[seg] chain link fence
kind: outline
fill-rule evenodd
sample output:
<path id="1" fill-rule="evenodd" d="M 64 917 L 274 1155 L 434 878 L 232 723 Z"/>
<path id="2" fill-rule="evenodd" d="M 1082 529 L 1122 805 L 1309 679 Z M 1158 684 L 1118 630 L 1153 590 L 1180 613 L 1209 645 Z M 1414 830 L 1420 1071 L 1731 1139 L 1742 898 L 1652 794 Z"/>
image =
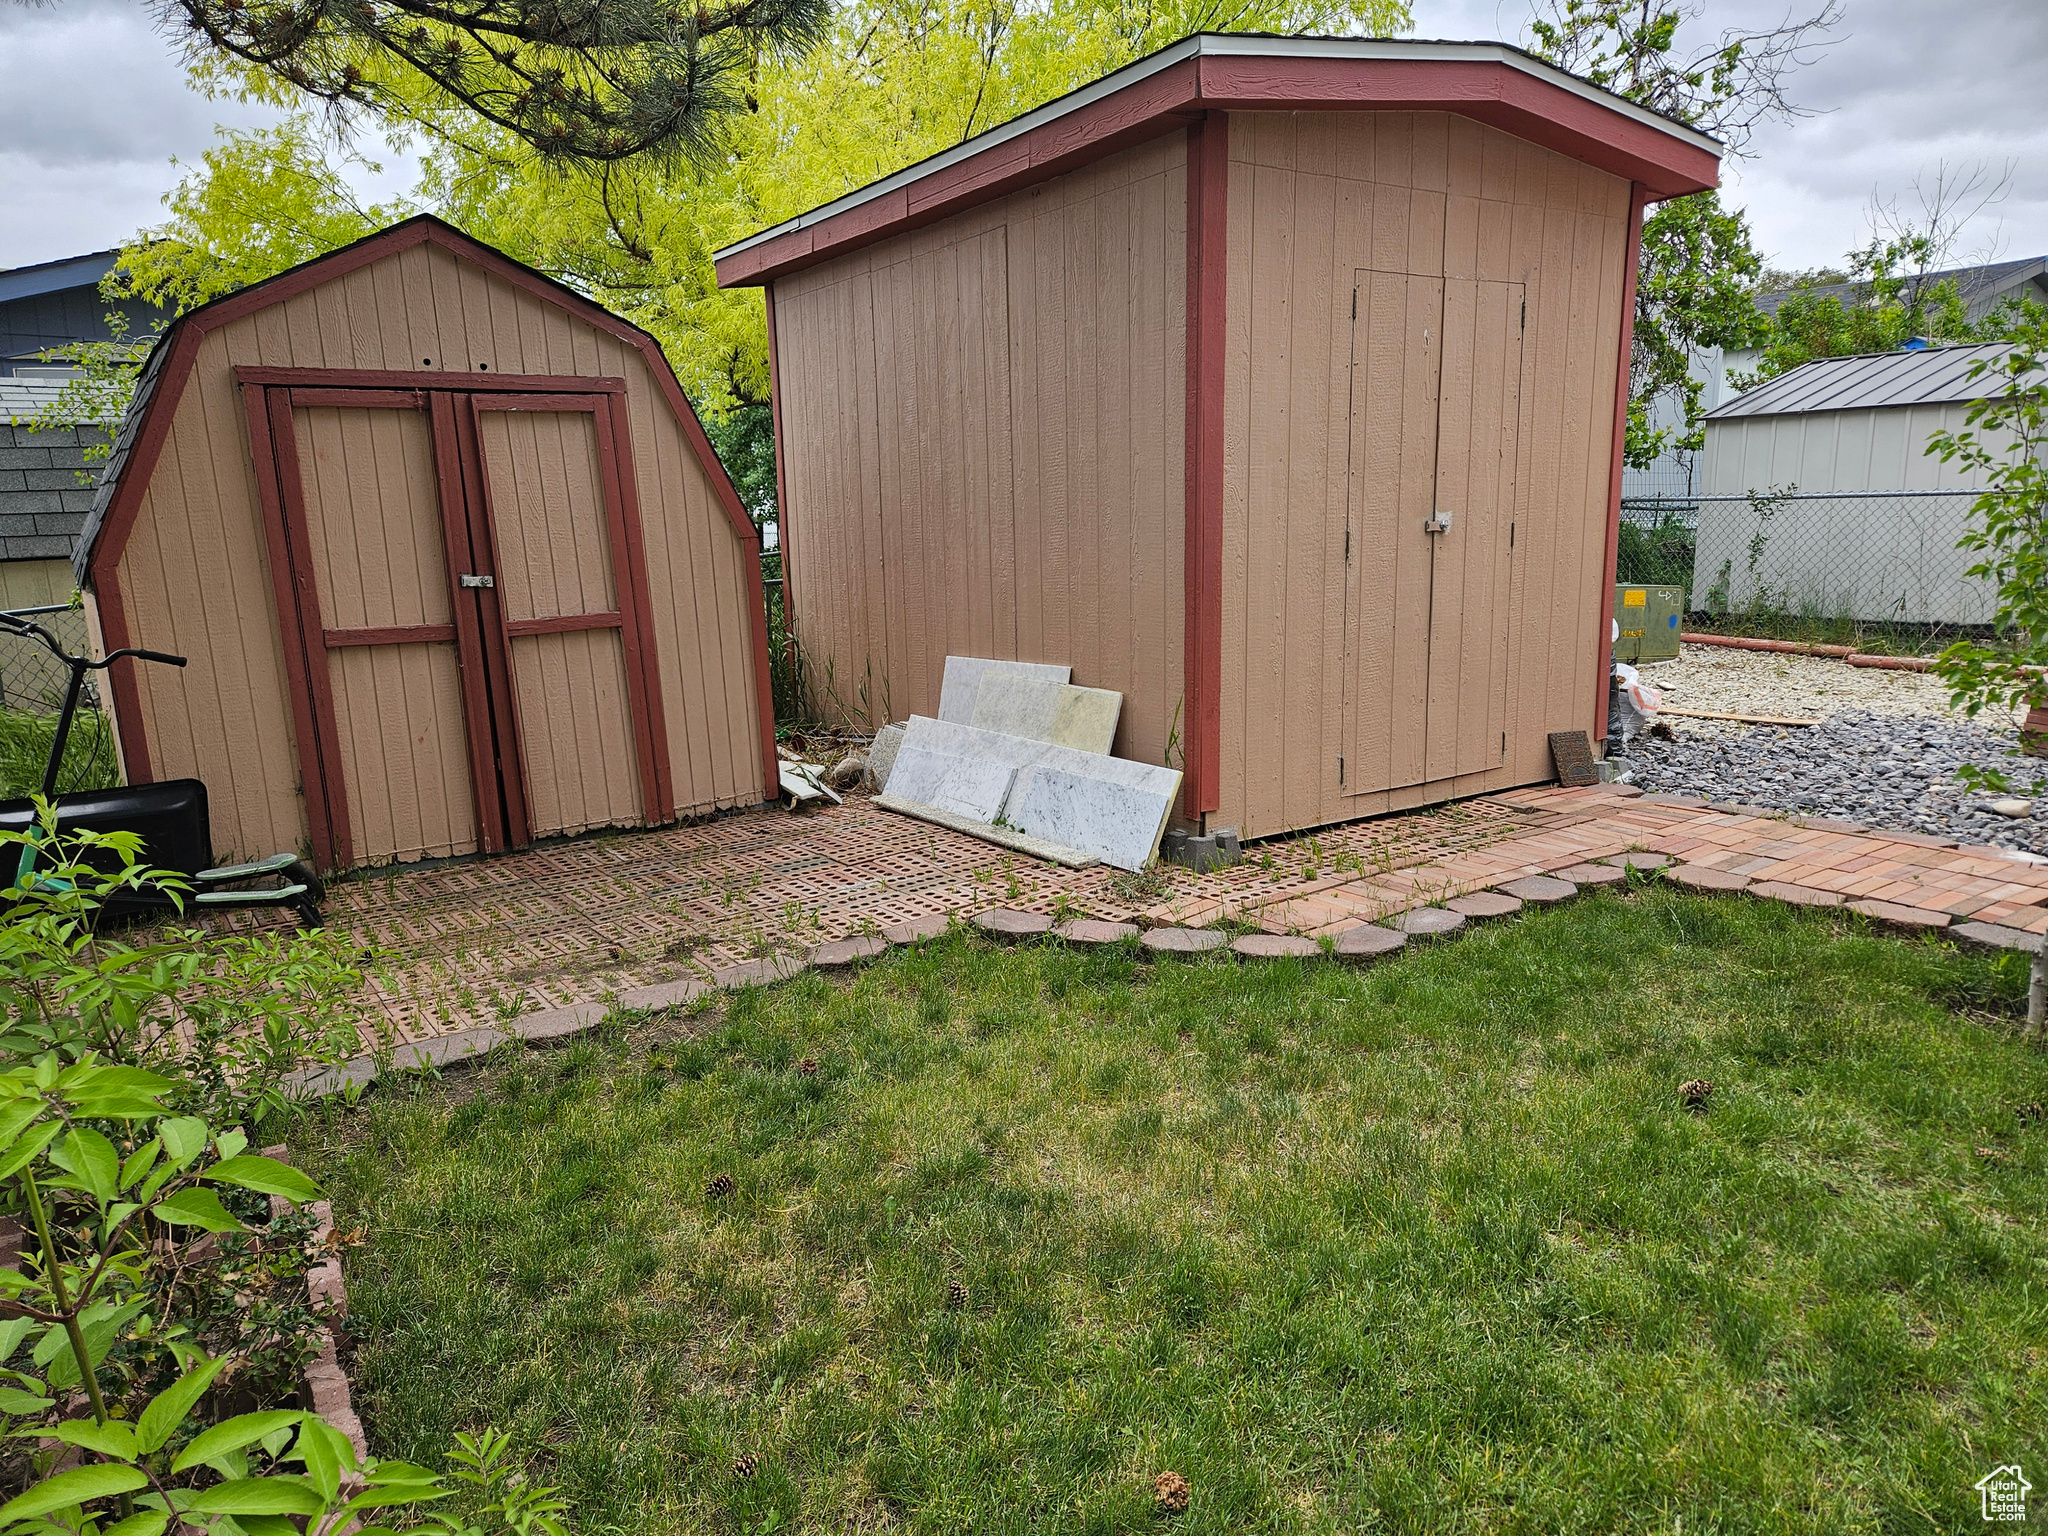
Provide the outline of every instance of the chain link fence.
<path id="1" fill-rule="evenodd" d="M 0 708 L 33 713 L 53 713 L 61 707 L 70 674 L 39 642 L 12 635 L 0 635 Z M 83 610 L 65 604 L 9 610 L 46 628 L 66 650 L 74 654 L 87 654 L 89 643 Z M 83 697 L 86 704 L 98 705 L 94 680 L 88 680 Z"/>
<path id="2" fill-rule="evenodd" d="M 1689 624 L 1694 628 L 1771 638 L 1829 641 L 1905 651 L 1932 651 L 1963 633 L 1982 632 L 1992 620 L 1996 597 L 1987 583 L 1964 574 L 1978 557 L 1958 547 L 1976 491 L 1765 493 L 1687 498 L 1624 498 L 1617 566 L 1620 581 L 1684 586 Z"/>

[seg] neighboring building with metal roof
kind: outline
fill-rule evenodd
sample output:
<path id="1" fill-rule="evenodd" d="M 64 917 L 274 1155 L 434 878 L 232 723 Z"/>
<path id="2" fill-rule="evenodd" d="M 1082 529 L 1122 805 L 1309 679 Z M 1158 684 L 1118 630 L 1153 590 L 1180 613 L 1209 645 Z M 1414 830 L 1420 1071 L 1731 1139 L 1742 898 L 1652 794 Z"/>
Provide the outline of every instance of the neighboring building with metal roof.
<path id="1" fill-rule="evenodd" d="M 1934 432 L 1963 430 L 1969 405 L 2000 388 L 2006 343 L 1988 343 L 1816 360 L 1789 371 L 1709 411 L 1701 467 L 1692 606 L 1765 607 L 1866 620 L 1942 625 L 1986 623 L 1991 617 L 1990 592 L 1961 574 L 1973 560 L 1958 548 L 1982 475 L 1925 452 Z"/>
<path id="2" fill-rule="evenodd" d="M 2048 255 L 1942 270 L 1908 279 L 1916 287 L 1952 280 L 1971 322 L 1980 322 L 2008 300 L 2028 300 L 2048 308 Z M 1670 451 L 1646 469 L 1629 469 L 1624 476 L 1625 501 L 1687 503 L 1701 491 L 1699 456 Z M 1756 370 L 1762 354 L 1755 350 L 1722 351 L 1713 348 L 1697 357 L 1693 373 L 1703 386 L 1702 404 L 1711 412 L 1736 396 L 1735 380 Z M 1757 295 L 1757 306 L 1773 318 L 1788 299 L 1800 293 L 1852 303 L 1869 294 L 1867 283 L 1844 282 L 1775 290 Z M 1659 401 L 1653 411 L 1653 425 L 1663 428 L 1680 427 L 1676 401 Z"/>

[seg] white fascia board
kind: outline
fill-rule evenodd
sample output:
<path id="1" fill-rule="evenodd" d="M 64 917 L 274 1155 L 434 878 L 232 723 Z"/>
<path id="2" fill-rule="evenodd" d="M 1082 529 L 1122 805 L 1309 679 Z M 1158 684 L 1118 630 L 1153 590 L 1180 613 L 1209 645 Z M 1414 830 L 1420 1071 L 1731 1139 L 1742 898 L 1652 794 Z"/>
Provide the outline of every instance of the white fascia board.
<path id="1" fill-rule="evenodd" d="M 1034 110 L 881 179 L 714 252 L 717 261 L 826 220 L 969 159 L 1194 57 L 1289 57 L 1382 60 L 1410 59 L 1500 63 L 1714 154 L 1723 148 L 1716 139 L 1590 84 L 1511 46 L 1500 42 L 1418 41 L 1357 38 L 1305 38 L 1247 35 L 1197 34 L 1137 61 Z"/>

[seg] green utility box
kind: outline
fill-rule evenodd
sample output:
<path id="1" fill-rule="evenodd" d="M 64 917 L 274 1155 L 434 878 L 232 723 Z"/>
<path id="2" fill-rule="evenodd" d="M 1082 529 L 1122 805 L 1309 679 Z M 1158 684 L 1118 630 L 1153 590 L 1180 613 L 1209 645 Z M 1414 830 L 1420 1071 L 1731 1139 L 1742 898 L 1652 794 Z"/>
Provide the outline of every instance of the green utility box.
<path id="1" fill-rule="evenodd" d="M 1618 584 L 1615 589 L 1613 616 L 1618 622 L 1619 634 L 1614 645 L 1614 656 L 1617 661 L 1638 665 L 1676 659 L 1680 653 L 1680 640 L 1685 588 L 1673 585 Z"/>

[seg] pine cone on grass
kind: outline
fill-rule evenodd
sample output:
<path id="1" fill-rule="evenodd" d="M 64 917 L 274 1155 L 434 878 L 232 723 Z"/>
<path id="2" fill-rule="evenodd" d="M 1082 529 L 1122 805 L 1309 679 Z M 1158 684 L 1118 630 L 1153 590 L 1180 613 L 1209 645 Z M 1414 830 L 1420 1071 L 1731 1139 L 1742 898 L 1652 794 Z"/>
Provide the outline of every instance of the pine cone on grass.
<path id="1" fill-rule="evenodd" d="M 757 1454 L 749 1452 L 736 1457 L 733 1467 L 733 1475 L 736 1480 L 748 1480 L 754 1477 L 759 1467 L 760 1459 Z"/>
<path id="2" fill-rule="evenodd" d="M 705 1192 L 706 1198 L 714 1201 L 723 1200 L 734 1194 L 736 1187 L 735 1182 L 729 1174 L 719 1173 L 707 1183 Z"/>
<path id="3" fill-rule="evenodd" d="M 1703 1112 L 1706 1108 L 1713 1091 L 1713 1085 L 1705 1079 L 1692 1079 L 1681 1084 L 1678 1091 L 1683 1107 L 1694 1112 Z"/>
<path id="4" fill-rule="evenodd" d="M 1185 1478 L 1173 1471 L 1162 1471 L 1154 1480 L 1155 1507 L 1163 1514 L 1176 1515 L 1185 1512 L 1189 1505 L 1191 1488 Z"/>
<path id="5" fill-rule="evenodd" d="M 968 1304 L 969 1292 L 962 1282 L 957 1279 L 949 1279 L 947 1287 L 946 1305 L 949 1310 L 964 1310 Z"/>
<path id="6" fill-rule="evenodd" d="M 814 1058 L 806 1057 L 800 1061 L 797 1069 L 800 1075 L 807 1076 L 815 1075 L 819 1069 L 819 1062 Z"/>

